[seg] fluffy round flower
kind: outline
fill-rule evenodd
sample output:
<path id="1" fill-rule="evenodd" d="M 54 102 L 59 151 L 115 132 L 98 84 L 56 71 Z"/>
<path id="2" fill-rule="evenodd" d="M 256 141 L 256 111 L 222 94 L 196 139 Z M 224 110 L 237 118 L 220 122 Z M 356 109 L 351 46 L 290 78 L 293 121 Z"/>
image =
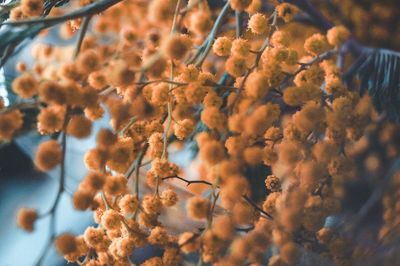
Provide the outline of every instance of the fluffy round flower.
<path id="1" fill-rule="evenodd" d="M 106 210 L 103 214 L 101 218 L 101 223 L 103 227 L 109 230 L 116 230 L 120 228 L 121 224 L 121 219 L 122 219 L 120 215 L 117 211 L 110 209 L 111 210 Z"/>
<path id="2" fill-rule="evenodd" d="M 329 49 L 329 45 L 327 41 L 325 36 L 321 34 L 317 33 L 314 34 L 308 38 L 306 40 L 304 44 L 304 49 L 309 53 L 313 55 L 318 55 L 328 50 Z"/>
<path id="3" fill-rule="evenodd" d="M 345 27 L 341 25 L 333 27 L 327 31 L 327 39 L 330 45 L 335 46 L 339 46 L 346 40 L 350 37 L 350 33 L 348 29 Z"/>
<path id="4" fill-rule="evenodd" d="M 97 90 L 99 90 L 104 89 L 107 85 L 107 79 L 105 73 L 104 73 L 101 71 L 95 71 L 91 73 L 90 73 L 88 77 L 88 81 L 89 85 Z"/>
<path id="5" fill-rule="evenodd" d="M 262 206 L 263 210 L 269 214 L 272 215 L 274 215 L 276 211 L 276 204 L 278 200 L 281 196 L 281 193 L 279 192 L 273 192 L 269 194 L 268 195 Z"/>
<path id="6" fill-rule="evenodd" d="M 43 142 L 38 146 L 35 157 L 35 164 L 39 170 L 44 171 L 48 171 L 52 169 L 60 163 L 62 159 L 62 151 L 61 147 L 56 140 L 49 140 L 44 142 Z"/>
<path id="7" fill-rule="evenodd" d="M 270 147 L 264 147 L 263 152 L 262 158 L 265 165 L 272 166 L 274 164 L 278 161 L 278 154 Z"/>
<path id="8" fill-rule="evenodd" d="M 294 5 L 287 3 L 281 3 L 283 4 L 279 4 L 276 8 L 276 11 L 279 17 L 283 18 L 285 22 L 288 22 L 292 20 L 294 16 L 297 11 L 297 9 Z"/>
<path id="9" fill-rule="evenodd" d="M 94 248 L 103 242 L 104 238 L 104 231 L 103 229 L 99 227 L 97 228 L 91 226 L 87 228 L 86 229 L 83 235 L 86 243 L 89 247 L 93 247 Z"/>
<path id="10" fill-rule="evenodd" d="M 24 73 L 13 80 L 12 85 L 12 90 L 20 97 L 26 99 L 26 98 L 30 98 L 37 94 L 38 87 L 39 83 L 31 73 Z"/>
<path id="11" fill-rule="evenodd" d="M 171 58 L 176 60 L 180 60 L 184 58 L 187 53 L 190 49 L 192 44 L 191 41 L 190 36 L 181 34 L 177 34 L 167 39 L 166 43 L 164 45 L 164 50 L 167 56 Z"/>
<path id="12" fill-rule="evenodd" d="M 44 0 L 22 0 L 20 4 L 21 10 L 24 15 L 28 17 L 41 16 L 44 10 Z"/>
<path id="13" fill-rule="evenodd" d="M 121 29 L 120 34 L 122 41 L 126 43 L 131 45 L 136 41 L 138 37 L 138 33 L 136 29 L 134 27 L 130 26 L 126 26 Z"/>
<path id="14" fill-rule="evenodd" d="M 178 244 L 180 245 L 181 249 L 184 253 L 189 253 L 194 252 L 197 250 L 198 250 L 200 244 L 198 238 L 195 238 L 195 234 L 191 232 L 183 232 L 179 237 Z"/>
<path id="15" fill-rule="evenodd" d="M 195 124 L 193 122 L 191 119 L 184 119 L 174 124 L 174 133 L 176 137 L 180 140 L 182 140 L 184 139 L 191 134 L 194 129 Z"/>
<path id="16" fill-rule="evenodd" d="M 104 187 L 104 191 L 109 194 L 111 195 L 115 195 L 115 196 L 123 194 L 127 189 L 127 179 L 122 175 L 117 175 L 115 176 L 111 176 L 107 177 Z"/>
<path id="17" fill-rule="evenodd" d="M 163 105 L 167 103 L 169 99 L 169 87 L 168 85 L 164 83 L 160 83 L 152 88 L 152 94 L 151 99 L 152 103 L 159 105 Z"/>
<path id="18" fill-rule="evenodd" d="M 254 146 L 252 147 L 248 147 L 244 150 L 243 155 L 244 161 L 248 164 L 254 166 L 261 163 L 263 159 L 263 149 L 260 147 Z"/>
<path id="19" fill-rule="evenodd" d="M 52 133 L 61 131 L 63 127 L 64 123 L 65 115 L 65 111 L 66 111 L 64 106 L 54 105 L 52 105 L 45 108 L 41 109 L 39 114 L 37 118 L 37 126 L 39 133 L 44 134 L 50 134 Z"/>
<path id="20" fill-rule="evenodd" d="M 226 240 L 228 240 L 232 238 L 234 234 L 235 230 L 232 218 L 226 215 L 221 215 L 216 218 L 213 222 L 213 227 L 212 229 L 215 234 L 220 238 Z"/>
<path id="21" fill-rule="evenodd" d="M 73 136 L 77 138 L 84 138 L 88 137 L 91 133 L 92 126 L 92 122 L 84 116 L 82 115 L 74 115 L 70 120 L 68 124 L 67 129 L 68 134 Z"/>
<path id="22" fill-rule="evenodd" d="M 122 214 L 126 215 L 127 214 L 132 214 L 136 211 L 139 206 L 139 202 L 136 196 L 135 196 L 131 194 L 126 194 L 119 200 L 118 205 L 120 209 Z"/>
<path id="23" fill-rule="evenodd" d="M 221 37 L 218 37 L 215 41 L 212 48 L 214 53 L 219 56 L 229 56 L 231 51 L 232 43 L 231 39 L 225 36 Z"/>
<path id="24" fill-rule="evenodd" d="M 167 231 L 165 228 L 158 226 L 157 226 L 152 229 L 148 238 L 149 243 L 153 244 L 154 245 L 166 245 L 168 242 L 168 236 Z"/>
<path id="25" fill-rule="evenodd" d="M 191 82 L 196 81 L 198 77 L 200 72 L 198 68 L 195 65 L 191 64 L 187 66 L 183 69 L 183 70 L 180 76 L 184 82 Z"/>
<path id="26" fill-rule="evenodd" d="M 327 93 L 332 95 L 336 98 L 337 97 L 344 96 L 347 91 L 342 81 L 338 78 L 326 78 L 325 81 L 325 86 L 324 88 Z"/>
<path id="27" fill-rule="evenodd" d="M 201 35 L 208 34 L 213 25 L 210 12 L 209 12 L 202 10 L 198 10 L 194 12 L 189 16 L 189 21 L 188 26 L 189 30 L 193 32 L 198 35 Z"/>
<path id="28" fill-rule="evenodd" d="M 268 128 L 264 135 L 265 140 L 267 141 L 271 141 L 275 142 L 282 138 L 282 132 L 280 128 L 276 127 L 271 127 L 269 128 Z"/>
<path id="29" fill-rule="evenodd" d="M 320 130 L 323 126 L 325 115 L 324 109 L 321 107 L 319 103 L 312 101 L 305 103 L 302 109 L 294 114 L 292 118 L 294 125 L 302 132 L 307 135 L 311 132 L 316 130 Z"/>
<path id="30" fill-rule="evenodd" d="M 270 192 L 275 192 L 280 191 L 281 187 L 281 182 L 279 178 L 277 176 L 273 175 L 268 175 L 265 181 L 265 184 L 268 190 L 272 191 Z"/>
<path id="31" fill-rule="evenodd" d="M 283 95 L 283 99 L 286 104 L 293 106 L 298 106 L 312 100 L 317 101 L 319 101 L 321 97 L 322 93 L 322 92 L 319 87 L 313 84 L 305 84 L 300 87 L 290 87 L 285 90 Z"/>
<path id="32" fill-rule="evenodd" d="M 206 107 L 214 107 L 219 108 L 222 106 L 223 102 L 222 98 L 213 90 L 209 90 L 203 100 L 203 105 Z"/>
<path id="33" fill-rule="evenodd" d="M 161 200 L 159 196 L 146 195 L 144 198 L 142 203 L 144 211 L 149 214 L 155 214 L 160 213 L 162 208 L 162 204 Z"/>
<path id="34" fill-rule="evenodd" d="M 109 70 L 110 70 L 109 73 L 108 78 L 111 84 L 118 87 L 125 87 L 131 85 L 134 80 L 135 77 L 134 72 L 129 69 L 127 64 L 124 61 L 120 60 L 113 63 Z"/>
<path id="35" fill-rule="evenodd" d="M 173 1 L 154 0 L 150 2 L 148 9 L 149 10 L 148 14 L 148 18 L 151 22 L 156 23 L 164 23 L 171 20 L 174 12 L 175 6 Z"/>
<path id="36" fill-rule="evenodd" d="M 24 208 L 20 208 L 17 215 L 17 225 L 23 229 L 29 232 L 33 231 L 35 222 L 38 217 L 38 215 L 36 209 Z"/>
<path id="37" fill-rule="evenodd" d="M 207 142 L 200 146 L 200 155 L 203 160 L 212 165 L 216 164 L 221 161 L 225 158 L 225 152 L 224 145 L 221 143 L 217 141 L 213 140 Z"/>
<path id="38" fill-rule="evenodd" d="M 272 126 L 273 122 L 279 118 L 280 114 L 280 108 L 278 104 L 267 103 L 267 104 L 259 106 L 246 118 L 245 123 L 244 131 L 249 135 L 254 136 L 262 136 L 266 129 Z"/>
<path id="39" fill-rule="evenodd" d="M 176 192 L 171 189 L 166 189 L 168 190 L 163 191 L 161 195 L 161 200 L 163 205 L 169 207 L 170 207 L 176 204 L 178 200 L 178 197 Z"/>
<path id="40" fill-rule="evenodd" d="M 260 99 L 264 98 L 267 94 L 269 92 L 270 88 L 268 85 L 268 79 L 265 74 L 261 71 L 255 71 L 250 74 L 247 79 L 244 87 L 247 95 L 251 97 L 256 99 Z"/>
<path id="41" fill-rule="evenodd" d="M 250 46 L 249 42 L 245 39 L 241 38 L 237 38 L 239 39 L 236 39 L 232 42 L 231 53 L 234 56 L 245 58 L 249 55 L 250 51 Z"/>
<path id="42" fill-rule="evenodd" d="M 237 11 L 243 11 L 250 5 L 252 1 L 250 0 L 232 0 L 228 3 L 230 3 L 231 8 Z"/>
<path id="43" fill-rule="evenodd" d="M 301 151 L 296 143 L 291 141 L 283 141 L 279 146 L 279 159 L 288 164 L 291 165 L 299 161 L 302 157 Z"/>
<path id="44" fill-rule="evenodd" d="M 227 206 L 233 207 L 231 205 L 237 203 L 238 199 L 239 201 L 243 195 L 248 193 L 249 191 L 249 184 L 245 177 L 244 177 L 240 175 L 237 174 L 227 177 L 223 180 L 224 184 L 223 188 L 221 191 L 221 199 L 222 197 L 224 203 L 227 203 Z"/>
<path id="45" fill-rule="evenodd" d="M 44 102 L 50 104 L 57 104 L 62 105 L 66 103 L 67 101 L 67 96 L 68 98 L 67 92 L 64 87 L 59 84 L 59 83 L 52 81 L 43 81 L 39 86 L 38 91 L 39 89 L 39 98 Z"/>
<path id="46" fill-rule="evenodd" d="M 245 10 L 246 12 L 250 14 L 254 14 L 260 11 L 262 7 L 262 0 L 252 0 L 250 4 Z"/>
<path id="47" fill-rule="evenodd" d="M 86 175 L 83 181 L 85 185 L 87 185 L 91 190 L 96 191 L 102 189 L 106 179 L 106 174 L 105 174 L 101 172 L 91 172 L 87 175 Z"/>
<path id="48" fill-rule="evenodd" d="M 76 239 L 77 238 L 73 235 L 68 233 L 64 233 L 56 238 L 55 241 L 55 246 L 57 251 L 62 255 L 67 255 L 75 252 L 76 250 L 77 252 L 78 247 Z"/>
<path id="49" fill-rule="evenodd" d="M 99 130 L 96 136 L 96 144 L 101 148 L 106 148 L 111 146 L 117 142 L 117 136 L 109 129 L 103 128 Z"/>
<path id="50" fill-rule="evenodd" d="M 227 72 L 234 77 L 239 77 L 244 75 L 247 69 L 246 60 L 243 58 L 235 56 L 231 56 L 226 60 L 225 65 L 225 67 Z"/>
<path id="51" fill-rule="evenodd" d="M 211 129 L 223 130 L 226 123 L 226 118 L 224 114 L 216 107 L 212 106 L 204 109 L 201 114 L 201 120 Z"/>
<path id="52" fill-rule="evenodd" d="M 72 199 L 73 207 L 77 210 L 84 211 L 86 210 L 92 205 L 93 201 L 93 192 L 88 189 L 77 189 L 79 190 L 75 191 L 72 197 Z"/>
<path id="53" fill-rule="evenodd" d="M 91 149 L 86 152 L 84 158 L 84 162 L 87 169 L 92 170 L 100 170 L 104 169 L 104 166 L 107 160 L 108 154 L 106 150 L 95 148 L 96 149 Z"/>
<path id="54" fill-rule="evenodd" d="M 254 222 L 255 215 L 255 211 L 254 210 L 247 202 L 241 201 L 235 204 L 232 210 L 233 216 L 234 221 L 239 224 L 248 224 Z"/>
<path id="55" fill-rule="evenodd" d="M 210 201 L 207 199 L 200 197 L 197 196 L 190 198 L 187 203 L 186 209 L 189 217 L 196 220 L 201 220 L 207 218 L 210 208 Z"/>
<path id="56" fill-rule="evenodd" d="M 290 42 L 290 38 L 288 34 L 285 32 L 281 30 L 276 30 L 271 37 L 271 44 L 275 47 L 286 47 L 288 46 Z"/>
<path id="57" fill-rule="evenodd" d="M 180 249 L 179 248 L 171 247 L 167 247 L 164 251 L 162 259 L 165 266 L 166 265 L 181 265 L 182 259 L 182 257 L 180 253 Z"/>
<path id="58" fill-rule="evenodd" d="M 201 84 L 197 82 L 195 83 L 190 83 L 186 88 L 184 92 L 187 102 L 191 104 L 200 104 L 203 100 L 207 93 L 207 88 L 201 85 Z"/>
<path id="59" fill-rule="evenodd" d="M 161 158 L 163 151 L 163 134 L 159 132 L 156 132 L 151 135 L 148 140 L 149 145 L 149 149 L 150 157 L 153 158 Z"/>
<path id="60" fill-rule="evenodd" d="M 260 35 L 266 33 L 268 29 L 268 21 L 266 17 L 262 14 L 258 13 L 253 15 L 252 15 L 248 23 L 248 26 L 252 33 Z"/>
<path id="61" fill-rule="evenodd" d="M 88 74 L 100 68 L 100 58 L 96 51 L 92 49 L 88 49 L 88 50 L 83 51 L 80 53 L 76 63 L 79 71 L 84 74 Z"/>
<path id="62" fill-rule="evenodd" d="M 22 113 L 18 110 L 12 110 L 12 111 L 0 113 L 0 139 L 6 140 L 10 140 L 13 136 L 17 130 L 21 128 L 23 124 L 23 117 Z"/>
<path id="63" fill-rule="evenodd" d="M 308 160 L 301 163 L 299 166 L 300 183 L 301 187 L 305 189 L 306 191 L 310 191 L 311 192 L 315 190 L 317 186 L 319 181 L 326 177 L 327 173 L 326 167 L 323 165 L 316 162 L 312 160 Z"/>

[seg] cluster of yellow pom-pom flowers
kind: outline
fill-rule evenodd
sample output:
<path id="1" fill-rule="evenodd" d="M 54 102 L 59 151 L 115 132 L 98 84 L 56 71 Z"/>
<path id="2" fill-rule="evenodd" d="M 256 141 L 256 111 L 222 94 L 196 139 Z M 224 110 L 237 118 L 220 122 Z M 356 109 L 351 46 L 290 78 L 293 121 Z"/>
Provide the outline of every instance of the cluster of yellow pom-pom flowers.
<path id="1" fill-rule="evenodd" d="M 314 33 L 305 40 L 300 48 L 292 43 L 298 42 L 285 29 L 284 24 L 291 22 L 298 9 L 287 3 L 276 4 L 272 11 L 264 11 L 261 0 L 231 0 L 219 11 L 211 9 L 205 1 L 156 0 L 146 1 L 124 0 L 93 19 L 93 33 L 85 35 L 76 58 L 65 58 L 66 48 L 40 44 L 33 49 L 34 65 L 29 68 L 21 61 L 16 67 L 21 73 L 11 85 L 18 97 L 40 109 L 37 118 L 37 131 L 44 135 L 61 134 L 61 140 L 42 141 L 37 149 L 34 162 L 39 170 L 48 171 L 61 164 L 61 172 L 64 167 L 66 135 L 86 139 L 92 132 L 92 122 L 102 118 L 106 109 L 110 116 L 111 129 L 102 129 L 96 132 L 96 146 L 86 152 L 85 163 L 89 171 L 72 196 L 72 204 L 77 210 L 93 210 L 96 226 L 89 227 L 78 237 L 65 232 L 54 240 L 57 249 L 66 260 L 84 265 L 131 265 L 130 257 L 135 249 L 150 244 L 163 247 L 164 255 L 146 260 L 142 265 L 181 265 L 183 254 L 199 252 L 200 262 L 218 265 L 265 265 L 266 252 L 274 246 L 274 254 L 268 258 L 269 265 L 295 265 L 303 249 L 318 250 L 341 265 L 351 264 L 352 250 L 348 242 L 323 225 L 326 217 L 339 213 L 343 182 L 352 176 L 352 161 L 344 152 L 345 146 L 359 139 L 376 116 L 369 96 L 361 97 L 343 84 L 341 72 L 334 60 L 341 46 L 351 35 L 344 26 L 335 26 L 325 33 Z M 194 139 L 198 143 L 200 164 L 198 172 L 201 178 L 194 180 L 168 158 L 168 144 L 177 144 Z M 159 216 L 181 204 L 186 206 L 186 216 L 203 224 L 200 228 L 178 234 L 172 233 Z M 17 108 L 0 105 L 0 140 L 11 140 L 23 126 L 23 113 Z M 44 0 L 23 0 L 11 10 L 11 20 L 31 19 L 43 13 Z M 271 167 L 272 175 L 265 174 L 264 200 L 253 200 L 251 186 L 254 176 L 249 176 L 245 170 L 258 165 Z M 32 231 L 37 220 L 46 215 L 34 209 L 22 208 L 18 214 L 18 225 L 28 231 Z M 63 24 L 59 32 L 66 38 L 78 33 L 83 20 L 77 19 Z M 232 10 L 239 14 L 245 14 L 247 28 L 235 31 Z M 193 197 L 181 199 L 175 187 L 187 183 Z M 151 192 L 142 196 L 138 181 L 144 177 Z M 54 9 L 49 16 L 59 16 L 61 10 Z M 84 6 L 96 1 L 82 1 L 78 4 Z M 104 44 L 102 36 L 111 40 Z"/>

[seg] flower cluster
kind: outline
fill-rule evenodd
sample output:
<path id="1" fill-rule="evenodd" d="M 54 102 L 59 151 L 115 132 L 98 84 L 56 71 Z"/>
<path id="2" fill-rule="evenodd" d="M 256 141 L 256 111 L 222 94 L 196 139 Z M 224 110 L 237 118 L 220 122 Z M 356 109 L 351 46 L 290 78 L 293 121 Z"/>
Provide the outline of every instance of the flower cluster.
<path id="1" fill-rule="evenodd" d="M 71 197 L 74 209 L 93 211 L 96 226 L 88 227 L 79 237 L 66 233 L 57 237 L 54 243 L 58 251 L 66 260 L 84 265 L 133 265 L 130 259 L 134 250 L 149 244 L 161 247 L 164 251 L 162 256 L 148 259 L 141 265 L 180 265 L 186 253 L 198 252 L 200 263 L 219 265 L 295 265 L 306 249 L 332 260 L 339 265 L 351 265 L 353 250 L 351 242 L 325 225 L 326 218 L 340 213 L 344 186 L 355 174 L 353 158 L 347 152 L 379 119 L 369 95 L 361 96 L 343 83 L 342 70 L 334 63 L 340 48 L 351 34 L 343 25 L 336 26 L 325 32 L 314 33 L 300 40 L 284 27 L 294 19 L 299 8 L 287 3 L 275 4 L 272 10 L 265 11 L 261 0 L 230 0 L 219 10 L 212 9 L 205 1 L 156 0 L 146 1 L 125 0 L 110 7 L 99 16 L 70 20 L 60 27 L 60 34 L 65 38 L 81 33 L 75 53 L 64 47 L 37 44 L 33 50 L 35 64 L 28 68 L 22 61 L 16 66 L 20 74 L 12 83 L 12 88 L 24 104 L 31 104 L 39 110 L 36 124 L 38 133 L 54 137 L 39 144 L 35 156 L 35 164 L 40 171 L 49 171 L 60 165 L 60 193 L 65 192 L 65 154 L 68 136 L 83 139 L 95 133 L 96 145 L 86 152 L 84 161 L 88 171 Z M 200 180 L 184 176 L 182 170 L 169 159 L 170 144 L 184 144 L 190 142 L 198 145 L 197 164 Z M 16 136 L 23 127 L 23 112 L 18 108 L 2 106 L 0 112 L 0 139 L 6 141 Z M 179 205 L 185 205 L 187 217 L 205 225 L 176 235 L 164 223 L 161 215 Z M 12 20 L 19 20 L 42 15 L 44 6 L 43 1 L 24 0 L 10 12 Z M 50 212 L 42 214 L 34 209 L 21 209 L 18 214 L 18 226 L 31 232 L 37 220 L 47 215 L 55 216 L 57 200 Z M 383 232 L 397 221 L 393 212 L 398 210 L 397 195 L 384 197 L 385 221 Z M 92 124 L 106 113 L 110 114 L 110 127 L 92 133 Z M 180 181 L 193 188 L 190 199 L 181 198 L 176 188 Z M 260 183 L 253 169 L 266 168 Z M 92 33 L 85 34 L 84 23 L 93 22 Z M 90 6 L 96 1 L 80 1 L 80 6 Z M 152 190 L 144 195 L 142 185 Z M 270 249 L 276 251 L 273 256 L 267 256 Z M 62 12 L 53 10 L 52 17 Z M 257 198 L 256 190 L 263 192 Z M 255 189 L 254 184 L 264 184 Z"/>

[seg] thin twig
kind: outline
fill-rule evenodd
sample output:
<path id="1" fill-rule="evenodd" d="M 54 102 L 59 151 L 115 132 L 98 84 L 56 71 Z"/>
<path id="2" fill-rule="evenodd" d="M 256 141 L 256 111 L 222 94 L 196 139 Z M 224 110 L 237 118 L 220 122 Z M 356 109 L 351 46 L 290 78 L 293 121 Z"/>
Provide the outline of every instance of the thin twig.
<path id="1" fill-rule="evenodd" d="M 199 59 L 197 61 L 195 65 L 196 67 L 200 67 L 203 63 L 211 49 L 212 46 L 214 42 L 214 39 L 221 24 L 223 18 L 229 9 L 230 7 L 229 1 L 228 1 L 223 8 L 220 13 L 216 20 L 214 25 L 207 39 L 207 44 L 204 51 L 201 55 Z"/>
<path id="2" fill-rule="evenodd" d="M 89 26 L 92 15 L 89 15 L 84 18 L 80 31 L 78 38 L 78 40 L 74 53 L 73 57 L 76 58 L 77 58 L 81 49 L 82 44 L 87 31 Z"/>
<path id="3" fill-rule="evenodd" d="M 179 176 L 175 175 L 171 176 L 169 176 L 161 178 L 163 181 L 170 179 L 174 179 L 174 178 L 178 179 L 187 183 L 187 186 L 194 184 L 203 184 L 207 185 L 212 186 L 213 184 L 207 181 L 203 180 L 188 180 Z"/>
<path id="4" fill-rule="evenodd" d="M 236 37 L 237 39 L 240 38 L 241 34 L 241 12 L 239 11 L 235 11 L 235 15 Z"/>
<path id="5" fill-rule="evenodd" d="M 96 14 L 101 12 L 116 4 L 124 0 L 100 0 L 86 6 L 82 7 L 78 10 L 61 16 L 41 18 L 30 19 L 14 21 L 7 21 L 2 23 L 2 25 L 18 26 L 25 25 L 32 25 L 40 23 L 44 23 L 46 27 L 50 27 L 63 22 L 66 21 L 75 19 Z"/>
<path id="6" fill-rule="evenodd" d="M 59 188 L 55 199 L 49 211 L 45 213 L 42 217 L 50 215 L 50 237 L 47 244 L 40 257 L 35 265 L 40 266 L 43 262 L 51 245 L 54 240 L 56 236 L 56 212 L 62 195 L 65 190 L 65 166 L 66 144 L 67 144 L 66 133 L 65 131 L 68 124 L 69 118 L 69 111 L 68 109 L 64 120 L 63 133 L 62 131 L 61 136 L 62 156 L 60 166 L 60 171 Z"/>
<path id="7" fill-rule="evenodd" d="M 272 220 L 273 218 L 270 214 L 266 212 L 260 207 L 250 198 L 246 195 L 243 195 L 242 198 L 246 201 L 258 211 L 262 214 L 263 214 L 268 217 L 268 218 Z"/>

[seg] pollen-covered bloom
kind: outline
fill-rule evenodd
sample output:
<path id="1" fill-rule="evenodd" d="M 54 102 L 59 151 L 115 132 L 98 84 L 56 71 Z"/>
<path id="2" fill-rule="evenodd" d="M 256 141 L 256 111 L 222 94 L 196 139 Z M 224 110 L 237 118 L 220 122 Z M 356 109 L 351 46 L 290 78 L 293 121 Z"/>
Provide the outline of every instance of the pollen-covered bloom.
<path id="1" fill-rule="evenodd" d="M 237 11 L 242 11 L 246 9 L 251 3 L 253 1 L 249 0 L 231 0 L 230 3 L 231 8 Z"/>
<path id="2" fill-rule="evenodd" d="M 10 110 L 12 111 L 4 112 L 0 113 L 0 139 L 5 140 L 10 140 L 14 135 L 23 125 L 23 114 L 18 110 Z"/>
<path id="3" fill-rule="evenodd" d="M 224 36 L 222 37 L 218 37 L 215 41 L 213 45 L 213 51 L 216 55 L 221 56 L 229 56 L 230 54 L 231 49 L 232 45 L 232 40 L 229 38 Z"/>
<path id="4" fill-rule="evenodd" d="M 22 13 L 26 16 L 31 17 L 37 16 L 41 16 L 44 10 L 44 0 L 22 0 L 20 4 Z"/>
<path id="5" fill-rule="evenodd" d="M 266 33 L 269 27 L 267 18 L 262 14 L 258 13 L 251 16 L 249 21 L 248 24 L 249 29 L 254 33 L 260 35 Z"/>
<path id="6" fill-rule="evenodd" d="M 350 32 L 348 29 L 341 25 L 333 27 L 327 31 L 327 39 L 330 45 L 335 46 L 339 46 L 346 40 L 350 37 Z"/>
<path id="7" fill-rule="evenodd" d="M 64 106 L 54 105 L 52 105 L 42 109 L 41 110 L 37 118 L 38 121 L 37 124 L 38 131 L 42 134 L 50 134 L 52 133 L 61 131 L 64 125 L 65 120 L 65 116 L 66 110 Z"/>
<path id="8" fill-rule="evenodd" d="M 325 36 L 321 34 L 317 33 L 314 34 L 308 38 L 306 40 L 304 44 L 304 49 L 309 53 L 313 55 L 318 55 L 328 50 L 329 49 L 329 45 L 327 40 Z"/>
<path id="9" fill-rule="evenodd" d="M 276 11 L 279 17 L 282 17 L 285 22 L 288 22 L 292 20 L 297 11 L 297 7 L 291 4 L 287 3 L 281 3 L 283 4 L 279 4 L 276 8 Z"/>
<path id="10" fill-rule="evenodd" d="M 35 164 L 39 170 L 44 171 L 48 171 L 52 169 L 60 163 L 62 159 L 62 151 L 61 147 L 56 140 L 50 140 L 43 142 L 38 146 L 35 157 Z"/>
<path id="11" fill-rule="evenodd" d="M 187 203 L 187 210 L 189 217 L 194 218 L 192 219 L 200 220 L 206 218 L 209 213 L 210 207 L 210 201 L 204 198 L 196 196 L 189 199 Z"/>
<path id="12" fill-rule="evenodd" d="M 38 217 L 38 213 L 37 213 L 36 209 L 25 208 L 21 208 L 18 212 L 17 217 L 17 222 L 18 226 L 25 230 L 29 232 L 33 231 L 34 227 L 34 224 Z"/>
<path id="13" fill-rule="evenodd" d="M 30 73 L 24 73 L 13 80 L 12 84 L 12 88 L 15 93 L 20 97 L 26 99 L 26 98 L 30 98 L 36 95 L 38 90 L 38 86 L 39 84 L 35 77 Z"/>

